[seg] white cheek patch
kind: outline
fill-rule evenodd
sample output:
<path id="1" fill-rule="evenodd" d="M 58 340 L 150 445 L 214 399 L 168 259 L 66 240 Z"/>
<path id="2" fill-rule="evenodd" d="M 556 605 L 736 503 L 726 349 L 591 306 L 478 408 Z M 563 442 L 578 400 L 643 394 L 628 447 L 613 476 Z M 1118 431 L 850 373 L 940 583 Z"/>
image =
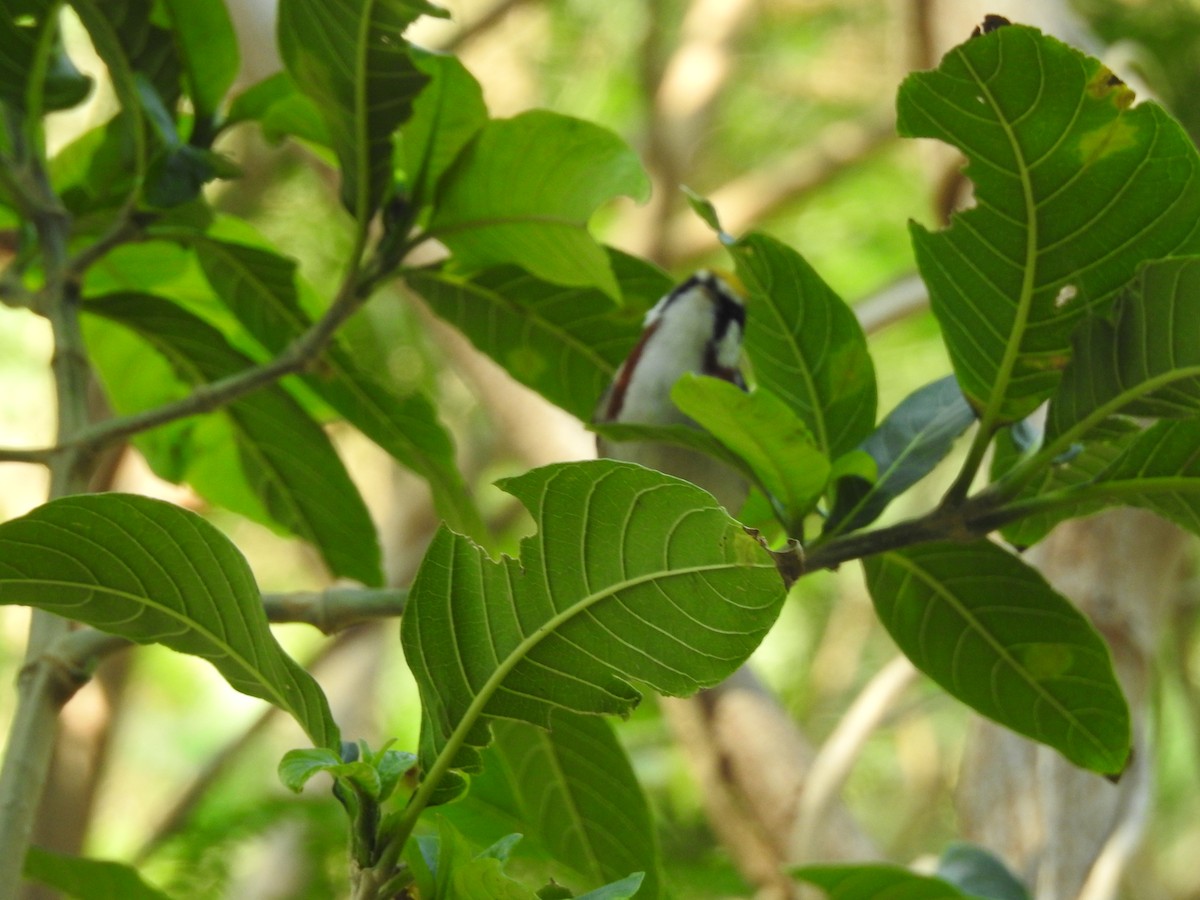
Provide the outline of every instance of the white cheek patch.
<path id="1" fill-rule="evenodd" d="M 740 361 L 742 341 L 742 329 L 738 322 L 730 321 L 723 335 L 717 343 L 716 348 L 716 359 L 719 366 L 728 369 L 735 369 Z"/>

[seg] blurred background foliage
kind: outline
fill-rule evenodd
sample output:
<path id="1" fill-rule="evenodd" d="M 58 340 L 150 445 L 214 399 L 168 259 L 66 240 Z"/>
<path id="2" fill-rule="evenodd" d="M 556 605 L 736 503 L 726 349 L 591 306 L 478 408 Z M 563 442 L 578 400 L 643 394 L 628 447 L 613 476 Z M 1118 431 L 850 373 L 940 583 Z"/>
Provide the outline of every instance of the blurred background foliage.
<path id="1" fill-rule="evenodd" d="M 656 182 L 648 206 L 619 205 L 600 214 L 595 226 L 602 239 L 684 275 L 697 265 L 729 265 L 674 186 L 684 184 L 713 200 L 729 231 L 760 227 L 799 249 L 836 291 L 861 309 L 871 328 L 882 410 L 950 369 L 933 323 L 920 301 L 905 221 L 941 222 L 956 190 L 956 161 L 932 148 L 894 138 L 892 100 L 905 72 L 937 61 L 940 27 L 961 41 L 980 17 L 976 4 L 883 0 L 443 0 L 453 19 L 419 23 L 414 42 L 457 53 L 482 85 L 493 116 L 541 106 L 605 124 L 638 148 Z M 89 854 L 134 860 L 176 897 L 332 897 L 344 882 L 344 834 L 337 809 L 316 782 L 298 799 L 286 794 L 273 775 L 279 755 L 302 741 L 297 731 L 229 689 L 202 664 L 153 647 L 112 662 L 66 709 L 61 768 L 78 775 L 59 792 L 97 785 L 85 847 Z M 578 425 L 510 382 L 398 289 L 388 289 L 351 322 L 345 334 L 359 355 L 399 384 L 430 389 L 459 442 L 461 462 L 492 521 L 505 524 L 509 550 L 527 525 L 511 500 L 488 486 L 495 478 L 547 462 L 590 455 L 592 438 Z M 923 680 L 903 690 L 858 748 L 843 797 L 887 858 L 903 862 L 939 852 L 957 835 L 953 795 L 969 715 Z M 878 625 L 855 566 L 805 579 L 753 663 L 818 747 L 896 650 Z M 1196 603 L 1180 600 L 1177 623 L 1161 655 L 1156 724 L 1160 771 L 1151 828 L 1132 874 L 1139 898 L 1200 896 L 1194 849 L 1200 841 L 1199 699 Z M 221 148 L 244 166 L 246 178 L 211 189 L 217 206 L 251 219 L 322 290 L 331 286 L 350 243 L 330 173 L 296 145 L 273 146 L 243 127 Z M 1089 32 L 1119 74 L 1153 92 L 1197 135 L 1200 125 L 1200 6 L 1193 0 L 1082 0 L 1052 5 L 1070 41 Z M 418 702 L 392 624 L 324 639 L 302 625 L 279 628 L 282 641 L 302 661 L 312 661 L 347 735 L 416 747 Z M 680 898 L 747 895 L 749 888 L 706 825 L 697 788 L 654 703 L 648 702 L 619 730 L 659 817 L 669 880 Z M 363 439 L 336 424 L 330 427 L 382 530 L 392 583 L 407 583 L 435 523 L 424 488 Z M 46 442 L 52 423 L 45 324 L 24 313 L 0 307 L 0 445 Z M 264 591 L 316 589 L 328 584 L 318 559 L 304 547 L 227 513 L 208 511 L 247 554 Z M 276 70 L 268 1 L 228 0 L 242 33 L 245 84 Z M 0 519 L 21 514 L 45 497 L 40 468 L 0 465 Z M 199 505 L 186 491 L 157 482 L 131 452 L 113 470 L 112 484 Z M 12 684 L 21 655 L 26 614 L 0 609 L 0 682 Z M 103 91 L 86 109 L 54 117 L 55 146 L 110 114 Z M 946 483 L 935 477 L 905 502 L 935 502 Z M 1029 22 L 1019 4 L 997 0 L 985 10 Z M 86 39 L 67 23 L 73 54 L 86 64 Z M 11 692 L 0 692 L 0 721 L 11 715 Z"/>

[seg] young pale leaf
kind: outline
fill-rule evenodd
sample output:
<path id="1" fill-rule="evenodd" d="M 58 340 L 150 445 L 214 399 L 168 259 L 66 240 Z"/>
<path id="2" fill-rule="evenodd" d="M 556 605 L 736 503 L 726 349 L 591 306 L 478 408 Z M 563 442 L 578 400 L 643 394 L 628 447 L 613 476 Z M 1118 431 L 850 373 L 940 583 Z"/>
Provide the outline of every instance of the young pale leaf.
<path id="1" fill-rule="evenodd" d="M 47 886 L 67 897 L 83 900 L 170 900 L 169 896 L 146 882 L 135 868 L 124 863 L 83 858 L 53 852 L 33 846 L 26 853 L 23 874 L 25 878 Z"/>
<path id="2" fill-rule="evenodd" d="M 371 374 L 362 370 L 348 353 L 335 344 L 325 351 L 321 372 L 304 376 L 305 383 L 347 420 L 398 461 L 429 481 L 439 513 L 455 528 L 481 538 L 487 533 L 456 464 L 452 438 L 439 421 L 430 400 L 420 393 L 401 395 Z M 214 292 L 257 341 L 273 353 L 280 353 L 312 324 L 298 302 L 296 262 L 263 248 L 206 237 L 191 241 L 200 265 Z"/>
<path id="3" fill-rule="evenodd" d="M 277 37 L 284 64 L 298 87 L 317 104 L 327 125 L 343 177 L 342 200 L 360 223 L 365 223 L 380 204 L 391 182 L 392 134 L 411 115 L 413 101 L 429 79 L 414 64 L 402 33 L 419 15 L 445 15 L 441 9 L 421 0 L 280 0 Z"/>
<path id="4" fill-rule="evenodd" d="M 192 0 L 164 0 L 171 23 L 171 35 L 180 55 L 197 121 L 205 121 L 214 117 L 238 73 L 240 63 L 236 35 L 224 2 L 197 3 Z"/>
<path id="5" fill-rule="evenodd" d="M 680 409 L 697 422 L 733 453 L 742 459 L 760 486 L 778 505 L 784 526 L 791 535 L 802 535 L 804 518 L 812 512 L 826 485 L 830 472 L 830 460 L 817 448 L 812 434 L 802 420 L 781 400 L 764 387 L 748 392 L 725 380 L 686 373 L 672 389 L 671 398 Z"/>
<path id="6" fill-rule="evenodd" d="M 636 154 L 617 135 L 593 123 L 538 109 L 504 120 L 490 120 L 465 147 L 441 179 L 429 231 L 450 248 L 460 269 L 477 270 L 504 264 L 515 264 L 541 279 L 557 284 L 598 288 L 615 299 L 621 294 L 605 250 L 588 234 L 587 223 L 600 204 L 623 194 L 642 201 L 649 193 L 649 181 Z"/>
<path id="7" fill-rule="evenodd" d="M 853 449 L 875 426 L 876 390 L 874 370 L 863 333 L 854 314 L 798 253 L 775 239 L 752 233 L 731 247 L 738 275 L 750 292 L 745 340 L 746 352 L 752 362 L 756 382 L 784 400 L 812 431 L 818 448 L 831 458 Z"/>
<path id="8" fill-rule="evenodd" d="M 454 787 L 438 780 L 450 769 L 477 770 L 492 718 L 511 718 L 550 728 L 555 710 L 626 715 L 641 697 L 628 681 L 637 680 L 662 693 L 684 695 L 719 682 L 744 661 L 776 618 L 786 592 L 768 553 L 718 506 L 711 496 L 686 482 L 630 464 L 598 460 L 544 467 L 499 484 L 530 510 L 540 530 L 522 542 L 520 559 L 490 560 L 480 548 L 444 528 L 437 533 L 416 577 L 402 625 L 404 652 L 417 681 L 425 711 L 420 755 L 426 778 L 433 778 L 438 799 L 447 799 Z"/>
<path id="9" fill-rule="evenodd" d="M 1112 322 L 1097 316 L 1084 323 L 1076 333 L 1075 352 L 1051 404 L 1047 424 L 1047 440 L 1085 433 L 1090 425 L 1114 413 L 1162 417 L 1186 417 L 1200 415 L 1200 345 L 1196 323 L 1200 321 L 1200 256 L 1155 261 L 1142 267 L 1129 289 L 1117 301 Z"/>
<path id="10" fill-rule="evenodd" d="M 222 413 L 234 427 L 242 467 L 273 522 L 313 544 L 335 574 L 375 586 L 382 582 L 379 543 L 366 506 L 325 433 L 281 387 L 271 385 L 238 399 L 223 408 Z M 166 300 L 149 294 L 122 293 L 87 300 L 86 310 L 132 329 L 168 360 L 183 379 L 197 386 L 253 367 L 253 361 L 229 347 L 217 330 Z"/>
<path id="11" fill-rule="evenodd" d="M 878 517 L 890 502 L 927 475 L 944 459 L 956 440 L 975 420 L 975 414 L 958 387 L 955 377 L 951 375 L 920 388 L 901 402 L 860 446 L 876 462 L 874 482 L 851 476 L 852 484 L 839 487 L 838 499 L 824 529 L 825 535 L 833 535 L 863 527 Z"/>
<path id="12" fill-rule="evenodd" d="M 902 136 L 938 138 L 961 149 L 968 158 L 976 205 L 954 216 L 951 227 L 933 234 L 915 223 L 911 228 L 916 257 L 963 391 L 991 426 L 1024 418 L 1053 391 L 1070 356 L 1070 334 L 1086 314 L 1104 310 L 1141 261 L 1200 249 L 1200 157 L 1184 129 L 1155 103 L 1132 105 L 1133 93 L 1101 63 L 1031 28 L 1011 25 L 972 39 L 948 53 L 936 70 L 911 74 L 900 87 L 897 125 Z"/>
<path id="13" fill-rule="evenodd" d="M 999 858 L 982 847 L 967 843 L 953 843 L 944 851 L 938 862 L 937 875 L 943 879 L 965 891 L 992 900 L 1031 900 L 1029 892 Z"/>
<path id="14" fill-rule="evenodd" d="M 324 696 L 316 682 L 285 653 L 271 634 L 258 590 L 246 561 L 228 539 L 199 516 L 164 502 L 140 496 L 113 493 L 75 496 L 52 501 L 19 518 L 0 524 L 0 603 L 35 606 L 140 643 L 156 643 L 209 660 L 236 690 L 266 700 L 292 715 L 318 747 L 336 748 L 341 745 Z"/>
<path id="15" fill-rule="evenodd" d="M 398 173 L 406 185 L 408 201 L 415 206 L 424 206 L 431 201 L 440 178 L 461 150 L 489 118 L 480 85 L 458 59 L 452 56 L 421 52 L 414 50 L 413 57 L 417 66 L 431 81 L 416 99 L 412 116 L 402 129 L 397 160 L 403 172 Z"/>
<path id="16" fill-rule="evenodd" d="M 661 889 L 659 850 L 649 808 L 626 754 L 618 742 L 610 724 L 601 717 L 577 715 L 560 710 L 554 714 L 550 731 L 521 722 L 501 719 L 493 724 L 493 741 L 484 756 L 486 778 L 492 763 L 508 778 L 521 830 L 550 851 L 554 858 L 581 873 L 591 884 L 601 884 L 635 870 L 647 873 L 638 896 L 644 900 L 659 898 Z"/>
<path id="17" fill-rule="evenodd" d="M 406 283 L 429 303 L 434 312 L 460 329 L 480 350 L 489 355 L 516 379 L 583 421 L 591 420 L 602 393 L 642 331 L 640 321 L 620 313 L 612 299 L 598 289 L 551 284 L 512 266 L 486 270 L 463 280 L 438 270 L 418 270 L 406 275 Z M 638 311 L 671 289 L 671 279 L 651 264 L 610 249 L 609 260 L 627 305 Z"/>
<path id="18" fill-rule="evenodd" d="M 839 865 L 811 865 L 791 870 L 795 879 L 821 887 L 830 900 L 877 900 L 893 897 L 904 900 L 983 900 L 962 891 L 941 879 L 917 874 L 901 867 L 887 864 L 843 864 Z"/>
<path id="19" fill-rule="evenodd" d="M 881 621 L 908 658 L 948 692 L 980 713 L 1017 732 L 1055 748 L 1074 764 L 1104 774 L 1119 774 L 1127 763 L 1131 740 L 1128 709 L 1114 674 L 1107 647 L 1087 619 L 1049 585 L 1041 575 L 1013 555 L 986 540 L 970 544 L 935 542 L 864 559 L 868 587 Z"/>
<path id="20" fill-rule="evenodd" d="M 21 3 L 5 3 L 0 11 L 0 99 L 18 110 L 33 114 L 70 108 L 82 102 L 91 89 L 92 79 L 80 73 L 66 54 L 57 33 L 60 5 L 52 0 L 27 0 Z"/>

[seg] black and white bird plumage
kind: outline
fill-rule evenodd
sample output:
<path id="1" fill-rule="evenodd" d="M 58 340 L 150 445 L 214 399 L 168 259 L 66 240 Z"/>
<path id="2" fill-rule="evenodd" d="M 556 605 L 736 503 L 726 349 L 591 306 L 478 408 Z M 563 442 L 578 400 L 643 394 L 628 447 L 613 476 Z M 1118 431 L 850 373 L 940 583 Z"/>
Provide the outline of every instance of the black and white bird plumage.
<path id="1" fill-rule="evenodd" d="M 670 397 L 672 388 L 683 374 L 693 372 L 720 378 L 746 388 L 739 368 L 746 313 L 744 298 L 728 278 L 703 269 L 674 288 L 647 313 L 641 338 L 620 367 L 598 406 L 595 421 L 637 424 L 699 426 L 675 406 Z M 691 449 L 672 444 L 649 441 L 614 442 L 600 436 L 597 447 L 601 456 L 633 462 L 685 479 L 711 492 L 728 511 L 736 513 L 746 498 L 747 486 L 741 475 L 723 463 Z"/>

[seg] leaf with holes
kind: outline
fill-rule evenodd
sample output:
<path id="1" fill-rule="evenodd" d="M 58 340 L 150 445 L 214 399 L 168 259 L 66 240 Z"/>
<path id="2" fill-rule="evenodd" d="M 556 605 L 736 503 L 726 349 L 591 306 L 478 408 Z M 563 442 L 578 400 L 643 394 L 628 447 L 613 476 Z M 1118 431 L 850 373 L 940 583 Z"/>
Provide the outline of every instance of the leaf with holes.
<path id="1" fill-rule="evenodd" d="M 1127 763 L 1131 741 L 1128 709 L 1113 671 L 1107 647 L 1086 618 L 1021 559 L 986 541 L 969 544 L 935 542 L 864 559 L 868 587 L 880 619 L 905 655 L 953 696 L 1010 729 L 1055 748 L 1076 765 L 1105 774 L 1119 774 Z"/>
<path id="2" fill-rule="evenodd" d="M 1132 106 L 1133 94 L 1103 64 L 1031 28 L 1009 25 L 950 50 L 936 70 L 911 74 L 900 87 L 897 125 L 902 136 L 938 138 L 961 149 L 970 161 L 965 171 L 974 183 L 975 207 L 953 215 L 951 227 L 935 233 L 915 224 L 911 228 L 916 258 L 963 390 L 990 427 L 1023 418 L 1052 393 L 1071 354 L 1071 333 L 1086 314 L 1105 311 L 1142 261 L 1200 249 L 1200 157 L 1184 129 L 1154 102 Z"/>
<path id="3" fill-rule="evenodd" d="M 0 603 L 34 606 L 140 643 L 155 643 L 208 660 L 236 690 L 269 702 L 294 716 L 317 746 L 335 749 L 341 745 L 324 696 L 316 682 L 285 653 L 271 634 L 258 589 L 246 561 L 228 539 L 199 516 L 164 502 L 140 496 L 112 493 L 61 498 L 0 525 Z"/>
<path id="4" fill-rule="evenodd" d="M 1073 357 L 1051 402 L 1047 423 L 1047 440 L 1064 444 L 1112 414 L 1178 418 L 1200 415 L 1200 257 L 1185 257 L 1148 263 L 1117 301 L 1111 321 L 1101 317 L 1090 318 L 1077 332 Z"/>
<path id="5" fill-rule="evenodd" d="M 629 681 L 636 680 L 663 694 L 684 695 L 721 681 L 749 656 L 779 613 L 785 592 L 769 554 L 701 490 L 680 480 L 627 463 L 598 460 L 544 467 L 499 483 L 530 511 L 540 530 L 522 542 L 520 559 L 491 560 L 478 546 L 444 528 L 436 535 L 415 580 L 401 628 L 405 655 L 417 681 L 425 711 L 420 748 L 422 767 L 435 800 L 449 800 L 459 785 L 442 780 L 450 769 L 477 770 L 492 718 L 511 718 L 550 728 L 555 710 L 626 715 L 641 698 Z"/>
<path id="6" fill-rule="evenodd" d="M 756 383 L 785 401 L 810 429 L 820 450 L 831 458 L 852 450 L 874 428 L 877 398 L 874 368 L 866 344 L 866 338 L 853 312 L 795 250 L 766 235 L 750 234 L 730 247 L 740 278 L 749 291 L 745 347 L 752 364 Z"/>
<path id="7" fill-rule="evenodd" d="M 277 36 L 282 59 L 295 84 L 316 103 L 327 125 L 343 178 L 341 199 L 363 226 L 382 201 L 392 178 L 392 133 L 411 115 L 413 101 L 429 79 L 414 64 L 402 34 L 419 15 L 446 15 L 441 9 L 421 0 L 280 0 Z"/>

